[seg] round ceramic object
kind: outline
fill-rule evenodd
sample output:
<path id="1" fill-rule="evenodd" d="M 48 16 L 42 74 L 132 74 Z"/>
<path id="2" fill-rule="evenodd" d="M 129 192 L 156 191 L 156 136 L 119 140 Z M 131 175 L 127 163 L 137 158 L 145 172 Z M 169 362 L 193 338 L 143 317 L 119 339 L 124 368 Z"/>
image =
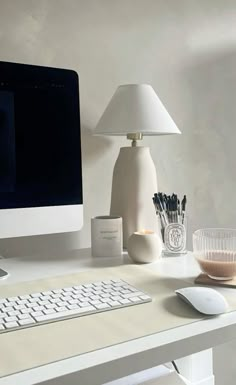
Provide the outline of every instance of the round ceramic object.
<path id="1" fill-rule="evenodd" d="M 161 239 L 159 235 L 152 231 L 138 231 L 140 232 L 135 232 L 129 237 L 128 242 L 127 248 L 129 255 L 134 262 L 141 263 L 150 263 L 156 261 L 161 255 L 163 248 L 163 244 Z"/>

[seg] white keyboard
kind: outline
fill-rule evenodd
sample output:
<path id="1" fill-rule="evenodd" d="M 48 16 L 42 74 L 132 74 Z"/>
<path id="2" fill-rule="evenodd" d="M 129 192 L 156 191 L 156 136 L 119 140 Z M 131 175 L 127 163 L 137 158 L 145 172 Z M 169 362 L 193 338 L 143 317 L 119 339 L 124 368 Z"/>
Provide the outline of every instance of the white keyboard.
<path id="1" fill-rule="evenodd" d="M 0 299 L 0 333 L 35 326 L 44 323 L 48 323 L 81 316 L 112 310 L 129 306 L 151 302 L 151 297 L 134 287 L 119 279 L 113 279 L 109 280 L 52 290 Z"/>

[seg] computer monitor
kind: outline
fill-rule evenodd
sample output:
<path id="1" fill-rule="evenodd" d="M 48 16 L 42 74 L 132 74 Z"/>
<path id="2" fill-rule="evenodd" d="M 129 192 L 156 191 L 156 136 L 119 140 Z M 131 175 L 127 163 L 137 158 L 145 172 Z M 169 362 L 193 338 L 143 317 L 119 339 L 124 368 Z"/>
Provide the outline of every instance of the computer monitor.
<path id="1" fill-rule="evenodd" d="M 78 76 L 76 72 L 72 70 L 52 68 L 37 66 L 4 62 L 0 62 L 0 238 L 4 238 L 74 231 L 81 229 L 83 222 L 82 178 L 81 160 L 80 120 Z"/>

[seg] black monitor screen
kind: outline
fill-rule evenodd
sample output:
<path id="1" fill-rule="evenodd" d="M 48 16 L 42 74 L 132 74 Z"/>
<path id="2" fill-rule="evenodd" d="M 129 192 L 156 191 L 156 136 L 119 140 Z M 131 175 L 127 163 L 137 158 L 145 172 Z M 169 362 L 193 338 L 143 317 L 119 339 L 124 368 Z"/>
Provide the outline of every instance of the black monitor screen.
<path id="1" fill-rule="evenodd" d="M 0 62 L 0 208 L 14 208 L 82 204 L 82 183 L 81 158 L 80 125 L 78 79 L 77 73 L 71 70 L 58 69 L 28 65 Z"/>

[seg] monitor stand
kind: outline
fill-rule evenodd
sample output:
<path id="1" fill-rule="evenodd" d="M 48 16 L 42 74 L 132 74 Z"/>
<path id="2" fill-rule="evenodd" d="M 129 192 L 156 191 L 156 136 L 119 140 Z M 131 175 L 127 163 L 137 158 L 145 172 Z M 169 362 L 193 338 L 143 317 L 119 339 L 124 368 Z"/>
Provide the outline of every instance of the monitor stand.
<path id="1" fill-rule="evenodd" d="M 0 279 L 3 279 L 8 277 L 9 275 L 9 273 L 2 269 L 0 269 Z"/>

